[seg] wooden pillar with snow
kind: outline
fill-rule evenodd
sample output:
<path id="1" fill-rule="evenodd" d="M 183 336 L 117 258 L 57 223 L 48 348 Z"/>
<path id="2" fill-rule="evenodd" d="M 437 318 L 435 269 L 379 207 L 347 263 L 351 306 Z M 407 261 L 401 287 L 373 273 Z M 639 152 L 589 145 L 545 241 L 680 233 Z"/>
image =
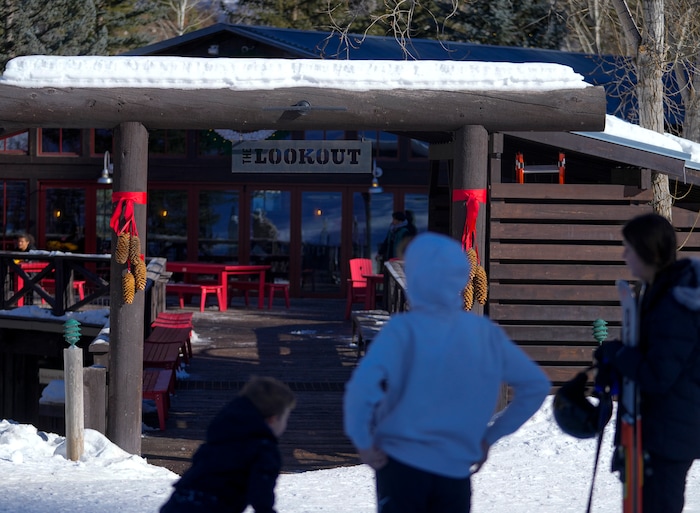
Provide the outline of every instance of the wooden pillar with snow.
<path id="1" fill-rule="evenodd" d="M 488 178 L 489 136 L 488 132 L 483 126 L 477 125 L 463 126 L 454 133 L 454 154 L 453 169 L 450 186 L 451 208 L 450 235 L 468 247 L 474 247 L 477 251 L 481 262 L 485 262 L 487 248 L 486 227 L 486 211 Z M 483 307 L 475 302 L 472 311 L 479 314 L 483 313 Z"/>
<path id="2" fill-rule="evenodd" d="M 117 234 L 113 232 L 110 280 L 111 285 L 110 294 L 110 360 L 107 437 L 126 452 L 141 455 L 142 415 L 143 344 L 144 332 L 144 293 L 137 291 L 131 304 L 124 303 L 121 282 L 126 265 L 118 263 L 115 256 Z M 147 187 L 148 133 L 143 124 L 136 122 L 123 122 L 115 129 L 115 165 L 113 191 L 113 206 L 119 209 L 118 199 L 123 198 L 132 198 L 133 221 L 138 231 L 142 252 L 145 248 L 147 209 L 145 198 Z M 123 212 L 120 225 L 124 223 Z"/>

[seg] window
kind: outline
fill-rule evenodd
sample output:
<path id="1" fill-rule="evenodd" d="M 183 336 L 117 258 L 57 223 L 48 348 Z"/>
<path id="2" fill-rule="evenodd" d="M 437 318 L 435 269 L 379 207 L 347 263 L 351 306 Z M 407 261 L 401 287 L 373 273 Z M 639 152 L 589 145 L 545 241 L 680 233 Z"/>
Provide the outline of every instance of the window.
<path id="1" fill-rule="evenodd" d="M 203 190 L 199 194 L 199 233 L 198 246 L 199 260 L 229 262 L 238 261 L 239 207 L 239 191 Z"/>
<path id="2" fill-rule="evenodd" d="M 45 227 L 46 249 L 50 251 L 59 251 L 85 253 L 85 215 L 86 195 L 84 189 L 58 187 L 46 188 L 45 195 Z"/>
<path id="3" fill-rule="evenodd" d="M 0 181 L 0 213 L 5 228 L 2 243 L 2 250 L 10 250 L 14 249 L 14 240 L 15 236 L 27 230 L 27 224 L 28 186 L 26 182 L 22 181 Z"/>
<path id="4" fill-rule="evenodd" d="M 215 130 L 202 130 L 197 133 L 197 150 L 198 156 L 205 157 L 210 157 L 231 155 L 232 143 Z"/>
<path id="5" fill-rule="evenodd" d="M 73 155 L 79 155 L 81 152 L 81 129 L 75 129 L 43 128 L 39 130 L 40 138 L 39 136 L 40 144 L 39 153 L 44 154 Z"/>
<path id="6" fill-rule="evenodd" d="M 308 130 L 304 132 L 305 140 L 345 140 L 345 132 L 341 130 Z"/>
<path id="7" fill-rule="evenodd" d="M 110 129 L 93 129 L 93 155 L 103 155 L 106 151 L 113 152 L 113 131 Z"/>
<path id="8" fill-rule="evenodd" d="M 154 154 L 173 156 L 186 156 L 186 130 L 153 130 L 149 132 L 149 153 Z"/>
<path id="9" fill-rule="evenodd" d="M 22 132 L 1 136 L 0 139 L 0 153 L 9 154 L 27 154 L 29 149 L 29 135 L 27 130 Z"/>
<path id="10" fill-rule="evenodd" d="M 342 217 L 342 193 L 327 191 L 303 191 L 301 197 L 302 273 L 303 285 L 310 285 L 313 292 L 332 293 L 338 291 L 341 285 L 340 248 Z"/>
<path id="11" fill-rule="evenodd" d="M 103 188 L 95 190 L 96 198 L 96 249 L 98 254 L 111 253 L 111 242 L 113 230 L 110 225 L 111 217 L 113 209 L 112 198 L 112 188 Z"/>
<path id="12" fill-rule="evenodd" d="M 365 192 L 354 192 L 353 197 L 353 249 L 352 258 L 371 258 L 375 261 L 379 247 L 386 237 L 391 224 L 394 207 L 394 193 L 386 193 L 369 194 Z M 382 270 L 374 269 L 380 272 Z"/>
<path id="13" fill-rule="evenodd" d="M 429 199 L 427 194 L 407 193 L 404 196 L 404 206 L 407 216 L 412 215 L 413 219 L 413 223 L 416 227 L 418 234 L 428 230 L 429 204 Z"/>
<path id="14" fill-rule="evenodd" d="M 371 142 L 372 144 L 373 155 L 375 158 L 392 159 L 398 159 L 398 137 L 397 135 L 385 132 L 371 131 L 358 131 L 358 139 Z"/>
<path id="15" fill-rule="evenodd" d="M 153 190 L 148 193 L 147 236 L 148 249 L 146 254 L 165 258 L 175 261 L 182 261 L 187 260 L 187 218 L 188 190 Z"/>
<path id="16" fill-rule="evenodd" d="M 253 190 L 250 205 L 250 263 L 255 264 L 262 264 L 271 265 L 270 279 L 274 280 L 288 279 L 288 270 L 290 253 L 291 205 L 291 195 L 290 191 L 272 190 Z"/>

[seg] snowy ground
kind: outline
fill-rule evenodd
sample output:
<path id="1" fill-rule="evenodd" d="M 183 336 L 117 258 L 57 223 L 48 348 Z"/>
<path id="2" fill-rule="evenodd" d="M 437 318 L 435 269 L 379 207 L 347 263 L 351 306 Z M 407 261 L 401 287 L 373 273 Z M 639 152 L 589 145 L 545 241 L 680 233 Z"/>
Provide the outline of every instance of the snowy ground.
<path id="1" fill-rule="evenodd" d="M 80 462 L 65 460 L 64 437 L 37 431 L 34 427 L 3 420 L 0 425 L 0 513 L 155 513 L 169 495 L 176 475 L 163 468 L 150 465 L 142 458 L 125 453 L 97 432 L 87 430 L 84 456 Z M 551 397 L 534 417 L 515 434 L 501 441 L 492 448 L 490 459 L 473 481 L 474 492 L 472 512 L 477 513 L 561 513 L 585 511 L 595 452 L 595 440 L 579 441 L 561 433 L 551 417 Z M 375 511 L 373 474 L 366 465 L 281 475 L 277 487 L 277 508 L 280 513 L 371 513 Z M 610 424 L 606 434 L 595 492 L 593 511 L 608 512 L 620 511 L 620 486 L 615 475 L 609 473 L 611 430 Z M 686 513 L 700 512 L 700 467 L 696 464 L 691 471 L 686 496 Z"/>

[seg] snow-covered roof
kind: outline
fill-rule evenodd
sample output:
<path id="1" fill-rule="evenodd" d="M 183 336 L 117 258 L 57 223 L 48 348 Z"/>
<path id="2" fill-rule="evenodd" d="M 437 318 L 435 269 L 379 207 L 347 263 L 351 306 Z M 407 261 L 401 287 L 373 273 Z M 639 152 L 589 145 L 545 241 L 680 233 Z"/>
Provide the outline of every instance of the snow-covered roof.
<path id="1" fill-rule="evenodd" d="M 351 60 L 291 59 L 249 59 L 134 56 L 103 57 L 99 56 L 26 56 L 12 59 L 0 79 L 0 106 L 5 104 L 2 100 L 2 87 L 48 90 L 47 98 L 58 96 L 51 91 L 74 91 L 82 89 L 89 91 L 219 91 L 221 95 L 235 93 L 244 94 L 278 90 L 298 92 L 297 99 L 312 91 L 326 100 L 337 99 L 339 106 L 310 106 L 323 110 L 350 111 L 349 100 L 357 97 L 331 96 L 330 91 L 371 92 L 376 95 L 388 92 L 388 96 L 371 96 L 367 100 L 387 109 L 400 92 L 467 92 L 486 93 L 575 91 L 592 87 L 569 66 L 551 63 L 522 63 L 467 61 Z M 700 170 L 700 145 L 687 140 L 654 132 L 606 115 L 604 131 L 572 131 L 582 135 L 670 156 L 685 161 L 685 167 Z M 266 95 L 257 110 L 277 110 L 270 123 L 287 107 L 296 105 L 289 95 L 273 106 L 271 96 Z M 435 129 L 429 122 L 440 122 L 441 112 L 434 110 L 430 97 L 425 96 L 425 130 Z M 229 105 L 231 96 L 213 96 L 207 93 L 215 111 L 225 109 L 224 104 Z M 363 112 L 358 112 L 359 122 L 349 112 L 341 116 L 334 114 L 339 123 L 361 122 Z M 234 128 L 277 128 L 273 126 L 255 126 L 245 118 L 232 120 L 242 125 Z M 418 110 L 417 104 L 403 105 L 399 101 L 397 107 L 409 113 Z M 99 120 L 97 101 L 88 103 L 94 120 Z M 142 99 L 135 107 L 135 112 L 148 112 Z M 247 96 L 242 101 L 241 109 L 253 109 Z M 128 110 L 128 103 L 119 98 L 119 111 Z M 3 118 L 12 117 L 15 109 L 4 109 Z M 186 104 L 180 106 L 184 119 L 188 119 Z M 81 108 L 81 95 L 71 112 Z M 323 114 L 315 113 L 315 121 L 322 123 Z M 461 105 L 455 104 L 446 110 L 458 111 Z M 179 95 L 171 103 L 180 101 L 187 96 Z M 263 123 L 258 115 L 254 115 L 255 123 Z M 460 97 L 446 97 L 448 103 Z M 518 111 L 511 114 L 517 119 Z"/>
<path id="2" fill-rule="evenodd" d="M 160 57 L 42 56 L 26 56 L 10 60 L 5 72 L 0 78 L 0 83 L 24 88 L 67 87 L 93 87 L 97 88 L 132 87 L 146 87 L 158 89 L 228 89 L 241 91 L 304 87 L 358 91 L 402 89 L 415 89 L 441 91 L 544 91 L 593 87 L 568 66 L 549 63 L 503 63 L 439 61 L 351 61 L 308 59 L 252 59 Z"/>

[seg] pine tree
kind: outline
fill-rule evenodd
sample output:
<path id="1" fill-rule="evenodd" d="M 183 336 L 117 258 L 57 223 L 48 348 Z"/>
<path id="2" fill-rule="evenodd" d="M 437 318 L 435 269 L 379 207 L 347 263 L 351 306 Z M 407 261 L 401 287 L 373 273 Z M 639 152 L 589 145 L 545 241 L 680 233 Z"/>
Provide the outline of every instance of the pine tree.
<path id="1" fill-rule="evenodd" d="M 422 38 L 501 45 L 544 48 L 558 48 L 565 34 L 565 19 L 550 0 L 523 0 L 516 2 L 509 0 L 409 0 L 345 0 L 333 2 L 326 0 L 240 0 L 232 4 L 221 0 L 221 9 L 228 15 L 230 23 L 253 24 L 309 30 L 331 30 L 344 36 L 353 33 L 358 34 L 391 35 L 408 47 L 408 41 L 413 38 Z"/>
<path id="2" fill-rule="evenodd" d="M 486 44 L 539 48 L 558 49 L 565 35 L 565 21 L 563 16 L 553 8 L 553 3 L 548 0 L 522 0 L 516 3 L 509 0 L 478 0 L 463 4 L 464 14 L 459 18 L 466 21 L 462 26 L 464 32 L 461 40 Z"/>
<path id="3" fill-rule="evenodd" d="M 107 43 L 107 30 L 98 24 L 96 7 L 94 0 L 53 0 L 49 2 L 42 0 L 4 0 L 1 13 L 5 21 L 0 46 L 0 59 L 3 67 L 9 59 L 17 56 L 38 54 L 53 55 L 101 55 L 106 53 Z"/>
<path id="4" fill-rule="evenodd" d="M 114 55 L 158 41 L 159 37 L 154 23 L 162 14 L 153 0 L 94 0 L 97 8 L 98 23 L 102 26 L 107 28 L 107 54 Z"/>
<path id="5" fill-rule="evenodd" d="M 259 25 L 306 30 L 316 30 L 327 31 L 336 23 L 344 27 L 349 24 L 356 23 L 357 13 L 367 12 L 361 2 L 343 2 L 337 5 L 330 4 L 327 0 L 240 0 L 232 5 L 221 2 L 221 8 L 230 23 L 239 24 Z M 362 26 L 357 28 L 360 32 L 369 25 L 369 17 L 363 17 Z M 369 2 L 374 5 L 373 0 Z"/>

